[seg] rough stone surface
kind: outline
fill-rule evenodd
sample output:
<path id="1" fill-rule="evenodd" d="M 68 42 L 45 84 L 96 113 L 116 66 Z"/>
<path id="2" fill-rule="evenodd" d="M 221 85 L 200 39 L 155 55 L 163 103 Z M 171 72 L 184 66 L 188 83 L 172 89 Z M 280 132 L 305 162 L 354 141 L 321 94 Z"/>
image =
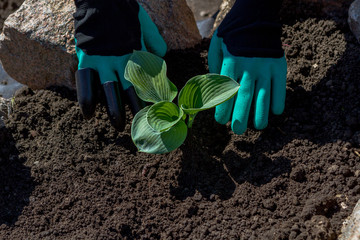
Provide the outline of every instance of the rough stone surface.
<path id="1" fill-rule="evenodd" d="M 187 3 L 190 8 L 194 14 L 196 22 L 197 21 L 199 21 L 207 19 L 217 13 L 219 9 L 219 7 L 222 2 L 222 0 L 186 0 Z"/>
<path id="2" fill-rule="evenodd" d="M 15 13 L 11 14 L 4 23 L 3 33 L 0 37 L 0 55 L 5 71 L 14 79 L 34 89 L 39 89 L 48 87 L 54 85 L 61 85 L 74 88 L 74 72 L 76 68 L 77 62 L 74 52 L 74 46 L 73 33 L 74 31 L 72 13 L 74 12 L 73 0 L 53 1 L 26 0 Z"/>
<path id="3" fill-rule="evenodd" d="M 223 0 L 222 4 L 220 6 L 219 12 L 215 20 L 212 33 L 216 30 L 229 11 L 230 11 L 235 2 L 235 0 Z"/>
<path id="4" fill-rule="evenodd" d="M 342 234 L 339 238 L 339 240 L 359 240 L 360 238 L 360 200 L 359 200 L 353 211 L 352 215 L 350 216 L 344 224 L 344 226 L 342 230 Z"/>
<path id="5" fill-rule="evenodd" d="M 197 28 L 194 16 L 191 10 L 188 6 L 185 0 L 169 0 L 165 1 L 143 0 L 137 0 L 144 8 L 147 11 L 154 22 L 157 25 L 160 32 L 167 44 L 169 49 L 182 49 L 189 48 L 193 47 L 201 41 L 201 37 Z"/>
<path id="6" fill-rule="evenodd" d="M 354 34 L 359 42 L 360 42 L 360 0 L 355 0 L 351 5 L 349 9 L 348 20 L 349 25 L 351 30 Z"/>
<path id="7" fill-rule="evenodd" d="M 76 71 L 77 61 L 74 49 L 74 41 L 73 37 L 74 27 L 72 14 L 75 10 L 73 0 L 66 0 L 62 1 L 56 0 L 43 1 L 33 0 L 26 0 L 17 11 L 9 16 L 5 22 L 2 35 L 0 37 L 0 57 L 3 63 L 4 68 L 10 76 L 21 83 L 28 85 L 31 89 L 41 89 L 56 85 L 65 86 L 71 88 L 75 88 L 74 73 Z M 184 0 L 159 1 L 145 0 L 139 0 L 139 2 L 147 11 L 157 25 L 167 44 L 169 49 L 180 49 L 192 47 L 201 41 L 201 37 L 197 28 L 194 17 L 191 11 Z"/>

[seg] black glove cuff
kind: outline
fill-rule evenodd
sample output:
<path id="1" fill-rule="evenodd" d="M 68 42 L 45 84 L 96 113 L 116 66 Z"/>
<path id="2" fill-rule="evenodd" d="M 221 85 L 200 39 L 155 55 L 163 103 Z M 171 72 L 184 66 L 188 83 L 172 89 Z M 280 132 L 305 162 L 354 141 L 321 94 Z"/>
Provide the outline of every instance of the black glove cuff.
<path id="1" fill-rule="evenodd" d="M 254 57 L 269 57 L 278 58 L 283 57 L 284 53 L 281 41 L 281 24 L 279 20 L 279 12 L 282 0 L 237 0 L 231 10 L 218 28 L 217 36 L 222 38 L 230 53 L 235 56 Z"/>
<path id="2" fill-rule="evenodd" d="M 96 1 L 92 0 L 75 0 L 75 5 L 77 9 L 77 11 L 80 10 L 85 10 L 89 8 L 95 1 L 96 4 Z"/>
<path id="3" fill-rule="evenodd" d="M 141 29 L 139 19 L 138 20 L 139 7 L 138 3 L 134 0 L 75 0 L 76 10 L 74 14 L 75 24 L 75 37 L 77 41 L 77 46 L 89 55 L 116 56 L 121 56 L 141 49 Z"/>

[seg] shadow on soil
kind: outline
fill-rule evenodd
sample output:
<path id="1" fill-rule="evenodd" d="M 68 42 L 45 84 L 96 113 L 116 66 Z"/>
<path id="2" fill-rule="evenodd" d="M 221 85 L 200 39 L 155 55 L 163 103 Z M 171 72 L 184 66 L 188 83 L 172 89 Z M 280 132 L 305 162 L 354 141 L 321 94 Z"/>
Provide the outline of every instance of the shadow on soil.
<path id="1" fill-rule="evenodd" d="M 25 159 L 19 157 L 18 152 L 15 146 L 15 142 L 10 133 L 5 127 L 0 128 L 0 147 L 1 145 L 0 154 L 0 219 L 0 225 L 4 224 L 8 226 L 13 226 L 24 209 L 29 203 L 29 198 L 35 186 L 29 167 L 24 166 Z"/>
<path id="2" fill-rule="evenodd" d="M 244 151 L 248 150 L 248 157 L 239 157 L 239 154 L 231 150 L 224 152 L 226 145 L 229 141 L 230 135 L 221 129 L 227 127 L 219 125 L 215 131 L 218 135 L 212 137 L 208 136 L 204 136 L 200 137 L 194 133 L 189 136 L 185 143 L 181 148 L 183 152 L 181 171 L 177 179 L 179 187 L 175 188 L 171 188 L 171 193 L 179 199 L 182 200 L 195 195 L 197 190 L 203 198 L 213 200 L 217 197 L 223 200 L 231 198 L 237 185 L 246 182 L 256 186 L 260 186 L 270 182 L 274 178 L 280 175 L 291 172 L 291 163 L 289 159 L 281 157 L 272 160 L 261 153 L 253 152 L 257 148 L 257 144 L 242 143 L 237 146 Z M 217 145 L 209 140 L 211 139 L 218 142 Z M 194 132 L 197 131 L 195 126 Z"/>

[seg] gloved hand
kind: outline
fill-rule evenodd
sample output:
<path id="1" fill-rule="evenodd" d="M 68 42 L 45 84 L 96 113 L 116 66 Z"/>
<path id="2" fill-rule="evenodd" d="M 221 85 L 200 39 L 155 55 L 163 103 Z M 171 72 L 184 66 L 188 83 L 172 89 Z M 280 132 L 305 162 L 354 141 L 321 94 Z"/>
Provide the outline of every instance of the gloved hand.
<path id="1" fill-rule="evenodd" d="M 266 11 L 274 11 L 274 9 L 269 9 L 265 0 L 252 2 L 245 0 L 238 0 L 213 36 L 210 45 L 208 56 L 209 72 L 229 76 L 240 83 L 239 91 L 235 97 L 224 103 L 216 107 L 215 114 L 215 120 L 221 124 L 225 124 L 231 120 L 231 127 L 235 134 L 243 134 L 246 130 L 252 101 L 254 104 L 254 127 L 257 129 L 264 129 L 268 123 L 269 108 L 275 114 L 282 114 L 285 105 L 286 83 L 287 65 L 281 45 L 279 30 L 279 25 L 272 22 L 275 18 L 273 13 L 266 14 Z M 255 10 L 261 14 L 252 14 L 252 10 Z"/>
<path id="2" fill-rule="evenodd" d="M 131 0 L 98 1 L 96 0 L 75 0 L 77 10 L 74 15 L 75 21 L 75 31 L 76 51 L 79 62 L 76 74 L 76 79 L 78 100 L 83 116 L 87 119 L 91 118 L 95 111 L 95 106 L 98 100 L 96 94 L 98 82 L 100 82 L 105 94 L 107 110 L 111 123 L 118 131 L 122 131 L 125 126 L 125 110 L 123 100 L 127 100 L 134 115 L 145 105 L 137 96 L 131 83 L 124 79 L 124 71 L 128 60 L 133 50 L 150 51 L 158 56 L 163 57 L 167 51 L 167 47 L 156 26 L 146 12 L 136 1 Z"/>

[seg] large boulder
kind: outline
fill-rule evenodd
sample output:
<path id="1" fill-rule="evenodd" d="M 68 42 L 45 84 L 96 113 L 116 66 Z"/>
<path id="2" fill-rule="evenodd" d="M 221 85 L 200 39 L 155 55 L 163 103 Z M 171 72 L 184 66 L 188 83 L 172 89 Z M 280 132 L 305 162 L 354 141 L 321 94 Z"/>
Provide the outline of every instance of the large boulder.
<path id="1" fill-rule="evenodd" d="M 351 5 L 349 9 L 348 20 L 349 25 L 351 30 L 354 34 L 359 43 L 360 43 L 360 0 L 355 0 Z"/>
<path id="2" fill-rule="evenodd" d="M 72 14 L 75 10 L 74 0 L 25 0 L 18 10 L 7 18 L 4 24 L 3 32 L 0 37 L 0 58 L 3 64 L 5 71 L 13 78 L 19 82 L 27 85 L 33 89 L 42 89 L 50 86 L 57 85 L 66 86 L 70 88 L 75 88 L 74 73 L 77 67 L 77 59 L 75 54 L 73 32 L 74 34 L 74 26 Z M 143 0 L 138 0 L 141 5 L 147 10 L 150 16 L 158 27 L 167 44 L 169 49 L 182 49 L 192 47 L 201 41 L 201 37 L 197 28 L 193 14 L 186 4 L 186 0 L 171 0 L 165 1 Z"/>
<path id="3" fill-rule="evenodd" d="M 5 71 L 13 78 L 19 82 L 25 84 L 34 89 L 46 88 L 52 85 L 61 85 L 74 88 L 74 72 L 76 69 L 77 62 L 74 49 L 74 42 L 73 37 L 74 27 L 72 15 L 74 11 L 74 4 L 73 0 L 64 0 L 60 1 L 52 0 L 46 1 L 30 0 L 26 0 L 17 11 L 9 16 L 4 24 L 3 31 L 0 37 L 0 58 L 3 64 Z"/>

